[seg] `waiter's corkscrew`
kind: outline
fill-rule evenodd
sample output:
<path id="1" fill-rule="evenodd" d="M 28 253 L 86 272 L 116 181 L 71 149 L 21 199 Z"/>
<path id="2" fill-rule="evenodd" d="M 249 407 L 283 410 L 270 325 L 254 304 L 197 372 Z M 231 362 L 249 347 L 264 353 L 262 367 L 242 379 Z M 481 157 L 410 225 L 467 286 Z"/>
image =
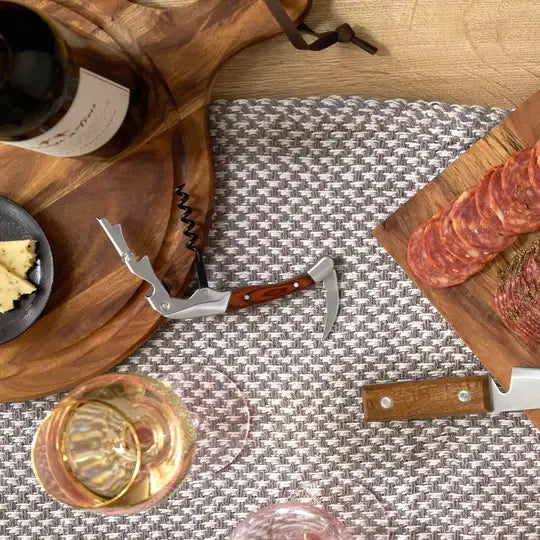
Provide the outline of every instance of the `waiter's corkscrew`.
<path id="1" fill-rule="evenodd" d="M 321 283 L 326 292 L 327 300 L 323 339 L 327 338 L 336 319 L 339 307 L 339 297 L 337 277 L 332 259 L 324 256 L 305 274 L 285 282 L 272 285 L 249 286 L 228 291 L 217 291 L 209 287 L 203 260 L 203 251 L 198 244 L 201 235 L 196 231 L 197 223 L 192 217 L 193 209 L 188 203 L 190 197 L 183 185 L 174 190 L 180 199 L 178 206 L 182 213 L 180 218 L 185 227 L 183 233 L 188 240 L 186 246 L 197 255 L 195 261 L 199 287 L 188 299 L 172 298 L 155 273 L 149 258 L 145 256 L 138 260 L 127 244 L 120 224 L 112 225 L 105 219 L 97 219 L 130 271 L 152 285 L 154 291 L 146 298 L 152 307 L 163 316 L 170 319 L 188 319 L 233 312 L 284 297 Z"/>

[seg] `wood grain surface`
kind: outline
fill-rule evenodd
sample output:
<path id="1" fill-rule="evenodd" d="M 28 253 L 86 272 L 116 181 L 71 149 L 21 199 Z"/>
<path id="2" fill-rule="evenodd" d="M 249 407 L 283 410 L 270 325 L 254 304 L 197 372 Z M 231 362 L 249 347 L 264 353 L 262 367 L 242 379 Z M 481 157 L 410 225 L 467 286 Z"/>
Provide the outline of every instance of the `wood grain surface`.
<path id="1" fill-rule="evenodd" d="M 173 191 L 176 186 L 184 185 L 190 196 L 189 203 L 201 232 L 200 245 L 204 246 L 210 225 L 213 207 L 214 183 L 211 144 L 208 131 L 207 110 L 211 81 L 220 65 L 241 48 L 279 32 L 279 28 L 269 13 L 263 12 L 264 0 L 240 0 L 233 2 L 209 0 L 171 12 L 137 5 L 125 0 L 94 2 L 87 0 L 30 0 L 30 4 L 103 40 L 122 51 L 143 70 L 152 88 L 151 117 L 132 147 L 117 159 L 107 163 L 54 158 L 6 146 L 0 148 L 0 162 L 3 172 L 0 182 L 0 193 L 21 204 L 36 217 L 50 240 L 56 267 L 55 282 L 51 299 L 44 316 L 26 333 L 0 348 L 0 401 L 28 399 L 68 388 L 115 365 L 141 345 L 164 320 L 147 303 L 148 287 L 129 272 L 96 221 L 99 216 L 122 224 L 127 241 L 137 256 L 149 255 L 158 273 L 173 294 L 182 294 L 188 286 L 194 255 L 186 248 Z M 309 0 L 286 0 L 292 18 L 299 19 L 309 6 Z"/>
<path id="2" fill-rule="evenodd" d="M 75 386 L 82 380 L 99 374 L 111 368 L 143 344 L 165 320 L 149 306 L 146 298 L 150 287 L 134 278 L 138 286 L 130 300 L 104 325 L 81 340 L 68 347 L 60 347 L 56 354 L 45 362 L 24 365 L 22 372 L 1 379 L 0 388 L 9 396 L 9 400 L 21 400 Z M 212 218 L 214 187 L 210 140 L 208 135 L 207 108 L 204 107 L 181 122 L 175 130 L 173 142 L 173 187 L 184 185 L 189 192 L 200 223 L 204 225 L 201 232 L 201 244 L 205 243 Z M 169 221 L 159 255 L 154 262 L 155 271 L 164 281 L 172 294 L 183 294 L 187 288 L 194 258 L 192 252 L 187 249 L 178 221 L 176 200 L 172 199 Z M 124 267 L 122 275 L 130 279 L 134 277 Z"/>
<path id="3" fill-rule="evenodd" d="M 52 192 L 57 184 L 63 195 L 44 206 L 38 195 L 24 204 L 42 227 L 50 242 L 55 264 L 55 276 L 52 294 L 44 316 L 20 337 L 0 347 L 0 394 L 3 398 L 10 395 L 2 385 L 8 381 L 18 386 L 20 377 L 25 378 L 36 372 L 49 372 L 56 364 L 59 350 L 71 346 L 107 323 L 131 298 L 138 286 L 138 279 L 126 273 L 124 266 L 97 222 L 96 217 L 104 216 L 115 222 L 124 223 L 127 240 L 137 252 L 146 252 L 154 261 L 161 248 L 171 210 L 173 176 L 171 134 L 165 133 L 148 143 L 126 160 L 115 163 L 80 185 L 76 182 L 70 183 L 70 160 L 54 159 L 41 160 L 39 155 L 22 150 L 3 147 L 0 151 L 0 163 L 4 171 L 19 167 L 15 185 L 13 175 L 5 174 L 0 177 L 0 191 L 17 202 L 24 202 L 18 195 L 18 188 L 23 192 L 38 176 L 44 184 L 44 179 L 49 178 L 48 192 Z M 56 381 L 61 379 L 60 373 L 55 370 L 50 374 Z M 51 166 L 40 169 L 41 161 L 45 161 Z"/>
<path id="4" fill-rule="evenodd" d="M 376 422 L 396 420 L 431 418 L 469 414 L 479 414 L 488 412 L 492 410 L 488 376 L 473 376 L 459 378 L 370 385 L 363 387 L 363 407 L 365 422 Z M 463 391 L 469 392 L 469 401 L 461 401 L 458 394 Z M 384 398 L 391 401 L 391 406 L 387 408 L 383 407 L 381 402 Z"/>
<path id="5" fill-rule="evenodd" d="M 322 53 L 309 53 L 295 50 L 283 35 L 249 49 L 232 59 L 218 75 L 213 94 L 215 98 L 356 95 L 375 97 L 435 100 L 457 103 L 510 107 L 517 106 L 540 86 L 540 41 L 537 36 L 540 25 L 540 3 L 536 0 L 365 0 L 314 0 L 307 22 L 320 30 L 334 29 L 341 22 L 349 22 L 358 33 L 380 47 L 380 54 L 372 57 L 350 45 L 336 46 Z"/>
<path id="6" fill-rule="evenodd" d="M 517 242 L 485 266 L 483 270 L 461 285 L 445 289 L 432 288 L 416 277 L 407 264 L 407 245 L 411 233 L 418 224 L 427 220 L 438 210 L 448 204 L 452 198 L 478 183 L 486 170 L 491 166 L 502 163 L 515 151 L 532 146 L 540 136 L 540 90 L 521 105 L 500 124 L 463 154 L 435 179 L 429 183 L 403 206 L 373 231 L 380 242 L 455 329 L 484 365 L 504 387 L 508 388 L 512 367 L 540 367 L 540 353 L 538 347 L 528 346 L 504 326 L 494 309 L 493 294 L 496 288 L 499 270 L 505 268 L 515 253 L 540 237 L 538 232 L 520 236 Z M 533 411 L 527 413 L 535 424 L 540 428 L 540 411 Z"/>
<path id="7" fill-rule="evenodd" d="M 295 293 L 306 289 L 315 285 L 315 281 L 307 274 L 297 278 L 284 282 L 269 286 L 251 286 L 235 289 L 231 296 L 227 310 L 227 312 L 232 312 L 269 302 Z"/>

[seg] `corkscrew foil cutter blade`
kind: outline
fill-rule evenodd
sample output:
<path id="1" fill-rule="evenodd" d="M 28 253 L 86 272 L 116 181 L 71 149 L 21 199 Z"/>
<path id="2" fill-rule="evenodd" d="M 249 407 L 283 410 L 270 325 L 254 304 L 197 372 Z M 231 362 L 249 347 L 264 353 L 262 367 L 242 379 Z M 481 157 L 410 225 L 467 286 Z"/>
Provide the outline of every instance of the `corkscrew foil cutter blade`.
<path id="1" fill-rule="evenodd" d="M 333 260 L 328 257 L 324 257 L 304 275 L 289 281 L 274 285 L 246 287 L 229 291 L 218 291 L 205 286 L 200 287 L 188 298 L 175 298 L 170 295 L 155 273 L 149 258 L 145 256 L 138 260 L 127 244 L 120 224 L 112 225 L 107 219 L 98 218 L 99 223 L 127 267 L 131 272 L 151 285 L 153 290 L 147 299 L 152 308 L 168 319 L 191 319 L 232 312 L 287 296 L 320 283 L 326 292 L 326 314 L 323 339 L 327 338 L 337 317 L 339 306 L 339 294 L 337 278 Z"/>

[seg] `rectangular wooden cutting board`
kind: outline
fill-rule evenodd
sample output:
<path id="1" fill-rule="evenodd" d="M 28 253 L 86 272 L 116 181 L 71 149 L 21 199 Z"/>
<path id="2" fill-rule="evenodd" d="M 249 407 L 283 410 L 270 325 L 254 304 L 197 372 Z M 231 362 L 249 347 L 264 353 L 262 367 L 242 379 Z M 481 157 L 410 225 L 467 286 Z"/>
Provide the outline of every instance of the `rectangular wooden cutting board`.
<path id="1" fill-rule="evenodd" d="M 463 284 L 446 289 L 438 289 L 429 286 L 413 274 L 407 263 L 407 247 L 410 234 L 418 224 L 427 220 L 438 210 L 446 205 L 456 196 L 479 182 L 483 174 L 489 167 L 501 163 L 515 151 L 532 146 L 540 136 L 540 91 L 538 91 L 447 168 L 386 220 L 375 228 L 374 235 L 445 318 L 498 381 L 507 389 L 513 367 L 540 367 L 540 347 L 528 346 L 504 326 L 494 309 L 493 293 L 497 284 L 499 270 L 505 268 L 514 254 L 540 236 L 540 232 L 522 235 L 517 242 L 485 266 L 483 270 Z M 540 411 L 529 411 L 528 415 L 536 426 L 540 428 Z"/>

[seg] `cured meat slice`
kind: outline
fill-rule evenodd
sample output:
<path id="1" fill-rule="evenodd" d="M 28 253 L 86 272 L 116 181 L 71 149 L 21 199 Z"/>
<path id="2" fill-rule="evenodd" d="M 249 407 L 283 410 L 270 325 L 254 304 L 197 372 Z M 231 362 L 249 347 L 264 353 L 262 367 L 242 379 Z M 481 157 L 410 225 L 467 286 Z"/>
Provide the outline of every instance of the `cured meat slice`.
<path id="1" fill-rule="evenodd" d="M 467 263 L 480 263 L 485 264 L 494 258 L 498 252 L 476 248 L 466 243 L 457 235 L 451 215 L 460 211 L 459 207 L 462 203 L 458 197 L 452 204 L 448 212 L 440 222 L 440 233 L 443 245 L 455 257 Z M 458 208 L 454 208 L 457 204 Z"/>
<path id="2" fill-rule="evenodd" d="M 523 335 L 527 335 L 530 342 L 533 343 L 540 341 L 540 306 L 530 292 L 529 285 L 526 279 L 526 269 L 522 268 L 515 274 L 513 287 L 514 302 L 516 307 L 517 317 L 515 322 Z"/>
<path id="3" fill-rule="evenodd" d="M 433 287 L 444 288 L 459 284 L 466 280 L 468 276 L 453 276 L 445 274 L 441 269 L 431 264 L 427 257 L 424 247 L 424 238 L 425 224 L 420 224 L 413 232 L 409 240 L 407 258 L 409 266 L 415 275 Z"/>
<path id="4" fill-rule="evenodd" d="M 539 256 L 538 249 L 539 251 L 540 245 L 536 243 L 533 247 L 533 254 L 529 259 L 526 267 L 525 268 L 525 276 L 527 281 L 530 286 L 534 291 L 530 291 L 536 296 L 540 299 L 540 264 L 538 260 Z"/>
<path id="5" fill-rule="evenodd" d="M 529 179 L 533 187 L 540 193 L 540 139 L 534 146 L 531 151 L 531 154 L 529 162 Z"/>
<path id="6" fill-rule="evenodd" d="M 455 202 L 452 206 L 450 211 L 449 218 L 451 220 L 457 236 L 463 240 L 465 244 L 482 251 L 500 252 L 512 244 L 515 240 L 516 236 L 506 236 L 499 233 L 491 227 L 483 220 L 478 211 L 476 203 L 476 194 L 477 188 L 475 187 L 463 193 Z"/>
<path id="7" fill-rule="evenodd" d="M 473 264 L 465 262 L 455 257 L 444 247 L 440 234 L 440 221 L 445 218 L 446 214 L 450 211 L 450 207 L 441 210 L 434 216 L 430 219 L 426 225 L 424 233 L 424 246 L 429 262 L 435 266 L 441 268 L 445 273 L 457 276 L 461 275 L 469 277 L 482 269 L 483 264 Z"/>
<path id="8" fill-rule="evenodd" d="M 511 331 L 517 334 L 528 343 L 535 343 L 539 336 L 535 330 L 530 328 L 528 324 L 528 314 L 521 301 L 519 292 L 516 288 L 516 284 L 518 277 L 516 273 L 511 273 L 507 275 L 497 291 L 495 298 L 495 302 L 496 310 L 502 321 Z"/>
<path id="9" fill-rule="evenodd" d="M 478 212 L 482 218 L 486 223 L 487 226 L 500 233 L 504 233 L 502 223 L 491 207 L 489 197 L 489 184 L 494 174 L 502 174 L 502 166 L 498 166 L 493 168 L 486 172 L 479 184 L 477 186 L 475 198 Z"/>
<path id="10" fill-rule="evenodd" d="M 529 178 L 529 166 L 532 149 L 527 149 L 515 153 L 505 163 L 502 173 L 501 183 L 505 198 L 511 202 L 512 207 L 520 213 L 529 216 L 540 216 L 540 190 L 536 190 Z"/>
<path id="11" fill-rule="evenodd" d="M 502 273 L 495 299 L 496 309 L 504 324 L 511 330 L 519 335 L 529 343 L 540 343 L 540 300 L 539 292 L 540 266 L 538 262 L 538 256 L 540 244 L 536 243 L 531 248 L 516 255 L 507 269 Z"/>
<path id="12" fill-rule="evenodd" d="M 529 301 L 535 305 L 538 317 L 540 320 L 540 265 L 537 259 L 538 254 L 533 254 L 527 262 L 523 271 L 523 275 L 527 288 L 527 297 Z"/>
<path id="13" fill-rule="evenodd" d="M 540 230 L 540 139 L 533 148 L 516 152 L 504 163 L 487 171 L 478 185 L 463 193 L 451 202 L 449 206 L 436 214 L 427 222 L 417 227 L 409 239 L 408 252 L 409 265 L 416 275 L 434 287 L 448 287 L 460 283 L 482 269 L 483 265 L 490 261 L 515 241 L 518 234 Z M 531 302 L 530 298 L 535 286 L 533 280 L 536 271 L 540 276 L 540 255 L 526 273 L 524 265 L 519 273 L 514 265 L 498 288 L 496 296 L 496 308 L 507 326 L 531 339 L 537 334 L 540 342 L 540 290 L 538 291 L 539 301 Z"/>
<path id="14" fill-rule="evenodd" d="M 508 307 L 510 305 L 510 301 L 508 291 L 508 280 L 506 280 L 504 285 L 500 285 L 497 289 L 494 297 L 495 303 L 495 309 L 498 315 L 503 323 L 507 328 L 513 332 L 518 333 L 518 328 L 515 324 L 513 320 L 509 315 L 510 311 Z"/>
<path id="15" fill-rule="evenodd" d="M 502 187 L 502 174 L 495 173 L 492 177 L 489 183 L 489 197 L 490 205 L 493 211 L 501 221 L 503 228 L 507 234 L 515 234 L 534 231 L 540 228 L 540 216 L 528 216 L 519 212 L 513 207 L 512 202 L 506 195 Z"/>
<path id="16" fill-rule="evenodd" d="M 540 321 L 538 318 L 538 310 L 536 305 L 530 300 L 528 292 L 528 286 L 524 276 L 524 268 L 512 275 L 510 292 L 510 296 L 512 300 L 513 310 L 509 313 L 514 319 L 514 323 L 517 327 L 519 333 L 530 343 L 536 343 L 540 338 Z"/>

